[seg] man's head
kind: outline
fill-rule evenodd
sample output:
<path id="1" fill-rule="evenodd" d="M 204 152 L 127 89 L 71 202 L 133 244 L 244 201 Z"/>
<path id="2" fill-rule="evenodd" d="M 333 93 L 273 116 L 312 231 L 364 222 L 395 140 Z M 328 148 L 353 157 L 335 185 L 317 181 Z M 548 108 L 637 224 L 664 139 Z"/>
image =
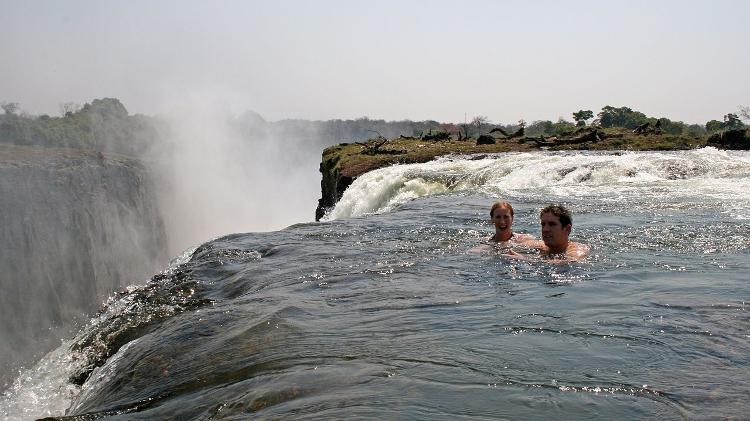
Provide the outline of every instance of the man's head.
<path id="1" fill-rule="evenodd" d="M 541 210 L 540 214 L 541 232 L 542 240 L 551 252 L 563 252 L 567 249 L 568 243 L 568 238 L 572 229 L 572 217 L 570 211 L 561 205 L 550 205 Z"/>

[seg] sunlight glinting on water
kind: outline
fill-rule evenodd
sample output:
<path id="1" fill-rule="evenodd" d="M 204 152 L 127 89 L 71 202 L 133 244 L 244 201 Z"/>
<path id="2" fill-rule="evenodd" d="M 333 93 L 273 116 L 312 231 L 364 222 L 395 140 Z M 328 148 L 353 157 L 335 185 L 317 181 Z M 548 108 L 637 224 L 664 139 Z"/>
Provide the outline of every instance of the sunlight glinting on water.
<path id="1" fill-rule="evenodd" d="M 80 393 L 80 387 L 69 383 L 69 377 L 76 369 L 76 360 L 68 349 L 73 340 L 67 340 L 59 347 L 48 354 L 32 368 L 24 370 L 7 391 L 0 398 L 0 420 L 34 419 L 45 416 L 61 415 L 70 404 L 71 400 Z"/>

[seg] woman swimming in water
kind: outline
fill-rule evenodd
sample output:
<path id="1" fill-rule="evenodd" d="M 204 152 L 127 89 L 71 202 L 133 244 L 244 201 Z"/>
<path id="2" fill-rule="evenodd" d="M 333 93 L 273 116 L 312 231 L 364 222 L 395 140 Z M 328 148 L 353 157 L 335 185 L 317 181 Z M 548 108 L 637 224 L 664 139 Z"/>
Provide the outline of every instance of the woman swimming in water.
<path id="1" fill-rule="evenodd" d="M 506 201 L 497 201 L 491 206 L 490 213 L 491 221 L 495 228 L 495 234 L 487 240 L 496 243 L 512 241 L 526 241 L 534 238 L 532 235 L 526 234 L 514 233 L 512 230 L 512 226 L 514 218 L 514 211 L 512 205 Z"/>
<path id="2" fill-rule="evenodd" d="M 503 252 L 511 252 L 511 245 L 530 241 L 535 239 L 532 235 L 513 232 L 512 227 L 514 219 L 514 211 L 512 205 L 506 201 L 498 201 L 492 204 L 490 211 L 491 222 L 495 228 L 495 233 L 486 240 L 492 248 L 485 245 L 476 247 L 470 250 L 476 252 L 495 250 Z"/>

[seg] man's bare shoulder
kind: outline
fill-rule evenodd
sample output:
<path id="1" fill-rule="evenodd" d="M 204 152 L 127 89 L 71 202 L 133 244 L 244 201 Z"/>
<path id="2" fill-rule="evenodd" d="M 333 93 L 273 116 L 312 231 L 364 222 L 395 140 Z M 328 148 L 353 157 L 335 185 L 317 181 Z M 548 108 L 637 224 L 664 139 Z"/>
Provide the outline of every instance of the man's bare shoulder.
<path id="1" fill-rule="evenodd" d="M 582 259 L 587 256 L 591 249 L 590 245 L 575 242 L 571 242 L 568 247 L 566 251 L 566 257 L 571 259 L 576 260 Z"/>

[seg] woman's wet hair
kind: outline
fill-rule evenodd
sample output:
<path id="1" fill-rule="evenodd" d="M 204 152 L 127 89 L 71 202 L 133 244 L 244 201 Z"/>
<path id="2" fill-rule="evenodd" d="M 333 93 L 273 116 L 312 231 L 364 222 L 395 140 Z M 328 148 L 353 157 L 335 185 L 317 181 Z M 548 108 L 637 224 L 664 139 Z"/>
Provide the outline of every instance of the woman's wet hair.
<path id="1" fill-rule="evenodd" d="M 572 214 L 568 209 L 561 205 L 557 204 L 547 206 L 540 211 L 540 219 L 543 214 L 547 213 L 551 213 L 559 218 L 561 225 L 564 226 L 572 224 Z"/>
<path id="2" fill-rule="evenodd" d="M 513 219 L 514 215 L 514 210 L 512 206 L 509 202 L 505 201 L 496 201 L 491 207 L 490 214 L 491 218 L 494 217 L 494 210 L 498 208 L 504 208 L 509 210 Z"/>

